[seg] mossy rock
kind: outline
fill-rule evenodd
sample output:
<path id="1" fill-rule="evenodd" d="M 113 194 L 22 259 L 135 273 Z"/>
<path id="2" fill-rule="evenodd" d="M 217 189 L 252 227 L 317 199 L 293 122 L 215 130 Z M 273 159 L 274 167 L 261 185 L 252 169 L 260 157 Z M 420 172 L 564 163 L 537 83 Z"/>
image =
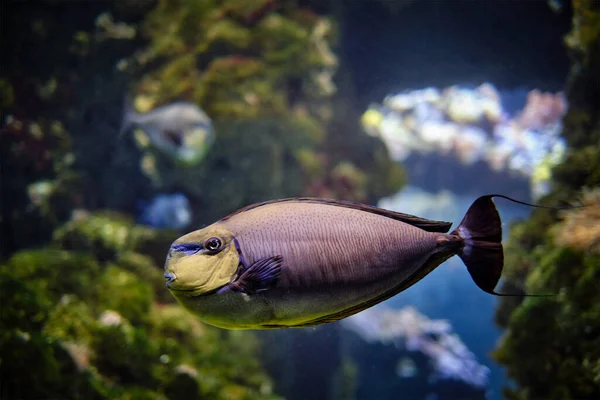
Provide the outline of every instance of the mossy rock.
<path id="1" fill-rule="evenodd" d="M 157 343 L 150 338 L 143 326 L 135 327 L 125 319 L 121 317 L 115 312 L 107 311 L 101 315 L 98 327 L 94 335 L 93 347 L 94 353 L 93 363 L 100 373 L 112 380 L 120 386 L 135 385 L 140 385 L 147 388 L 156 388 L 160 386 L 166 368 L 160 365 L 160 355 Z"/>
<path id="2" fill-rule="evenodd" d="M 72 295 L 64 295 L 48 315 L 48 320 L 44 326 L 43 331 L 48 337 L 52 337 L 60 340 L 65 343 L 75 343 L 80 346 L 84 346 L 89 347 L 92 343 L 94 331 L 96 327 L 96 319 L 93 312 L 84 301 L 83 302 Z"/>
<path id="3" fill-rule="evenodd" d="M 110 265 L 104 271 L 97 281 L 98 307 L 111 310 L 115 310 L 125 318 L 135 324 L 138 324 L 146 321 L 154 296 L 154 292 L 151 286 L 142 280 L 135 274 L 124 269 L 114 265 Z"/>
<path id="4" fill-rule="evenodd" d="M 138 84 L 138 90 L 155 99 L 157 104 L 164 104 L 177 98 L 193 100 L 204 108 L 212 118 L 257 118 L 276 115 L 283 116 L 289 113 L 290 91 L 294 101 L 309 103 L 321 96 L 307 90 L 316 79 L 314 75 L 323 70 L 332 71 L 337 65 L 337 61 L 330 51 L 325 51 L 328 47 L 327 29 L 318 28 L 324 19 L 312 13 L 310 18 L 305 18 L 308 13 L 296 12 L 301 7 L 293 6 L 273 8 L 269 1 L 222 1 L 186 2 L 160 1 L 142 24 L 142 32 L 150 41 L 140 60 L 143 65 L 158 60 L 161 65 L 147 72 Z M 316 29 L 325 33 L 316 35 Z"/>
<path id="5" fill-rule="evenodd" d="M 195 357 L 201 357 L 216 339 L 214 332 L 211 332 L 212 328 L 206 326 L 182 307 L 178 305 L 155 305 L 152 309 L 150 316 L 150 334 L 154 337 L 164 338 L 163 347 L 163 352 L 169 355 L 172 359 L 184 362 L 193 363 Z"/>
<path id="6" fill-rule="evenodd" d="M 167 383 L 164 391 L 169 400 L 175 400 L 183 398 L 203 398 L 198 380 L 198 372 L 192 367 L 185 365 L 180 365 L 175 369 L 175 373 Z"/>
<path id="7" fill-rule="evenodd" d="M 146 388 L 133 385 L 121 387 L 112 391 L 111 395 L 111 399 L 120 400 L 168 400 L 168 397 L 161 393 L 157 391 L 151 390 Z M 194 398 L 193 393 L 191 398 Z"/>
<path id="8" fill-rule="evenodd" d="M 66 250 L 88 252 L 94 255 L 98 260 L 103 261 L 113 260 L 126 250 L 130 250 L 133 246 L 132 237 L 131 232 L 134 226 L 133 222 L 129 217 L 115 213 L 109 212 L 99 212 L 77 219 L 71 220 L 54 232 L 54 242 L 62 248 Z"/>
<path id="9" fill-rule="evenodd" d="M 27 281 L 14 277 L 5 267 L 0 267 L 0 306 L 0 337 L 4 341 L 7 336 L 15 334 L 16 330 L 23 332 L 40 331 L 48 318 L 48 314 L 53 305 L 52 299 L 36 290 Z"/>
<path id="10" fill-rule="evenodd" d="M 509 377 L 517 384 L 504 390 L 505 398 L 522 400 L 529 399 L 600 398 L 600 292 L 597 285 L 600 280 L 600 256 L 584 244 L 561 240 L 562 235 L 570 236 L 560 213 L 537 209 L 531 217 L 513 228 L 505 250 L 506 284 L 528 293 L 549 293 L 555 296 L 520 299 L 516 298 L 501 298 L 495 320 L 507 329 L 493 356 L 498 361 L 506 366 Z M 593 0 L 575 0 L 573 4 L 573 30 L 565 40 L 572 52 L 574 64 L 569 77 L 567 91 L 569 110 L 564 119 L 563 134 L 568 143 L 567 159 L 553 170 L 553 191 L 541 201 L 546 205 L 575 204 L 586 190 L 600 186 L 600 110 L 597 105 L 600 101 L 600 83 L 597 72 L 600 67 L 600 11 Z"/>
<path id="11" fill-rule="evenodd" d="M 180 372 L 193 376 L 199 387 L 200 392 L 207 398 L 224 399 L 230 398 L 222 388 L 228 387 L 232 391 L 231 395 L 235 398 L 276 398 L 272 393 L 272 385 L 267 375 L 263 372 L 255 355 L 259 350 L 259 342 L 251 332 L 229 332 L 203 324 L 194 316 L 178 305 L 166 305 L 153 308 L 150 326 L 150 336 L 164 339 L 160 341 L 161 353 L 168 356 L 171 365 L 183 364 L 185 372 L 179 371 L 177 367 L 169 373 L 171 382 L 181 380 L 192 386 L 190 377 L 176 377 Z M 232 386 L 230 382 L 238 382 Z"/>
<path id="12" fill-rule="evenodd" d="M 39 333 L 33 333 L 26 336 L 12 336 L 7 340 L 3 340 L 0 350 L 2 353 L 0 367 L 3 383 L 0 387 L 1 398 L 21 398 L 25 399 L 52 398 L 87 399 L 105 399 L 104 391 L 100 382 L 88 371 L 80 371 L 73 357 L 60 341 Z M 69 379 L 65 379 L 68 375 Z"/>
<path id="13" fill-rule="evenodd" d="M 89 298 L 94 292 L 95 283 L 101 272 L 101 268 L 94 258 L 84 253 L 52 249 L 39 249 L 35 250 L 26 250 L 16 253 L 1 267 L 2 271 L 16 279 L 27 281 L 38 294 L 45 296 L 55 302 L 59 300 L 62 295 L 72 293 L 83 299 Z"/>
<path id="14" fill-rule="evenodd" d="M 176 302 L 174 298 L 166 287 L 165 280 L 163 276 L 164 272 L 163 268 L 158 266 L 151 257 L 143 254 L 132 252 L 127 252 L 118 260 L 118 266 L 132 273 L 139 279 L 149 285 L 152 289 L 156 301 L 163 304 Z M 164 259 L 167 250 L 163 250 L 163 248 L 159 247 L 161 259 Z"/>

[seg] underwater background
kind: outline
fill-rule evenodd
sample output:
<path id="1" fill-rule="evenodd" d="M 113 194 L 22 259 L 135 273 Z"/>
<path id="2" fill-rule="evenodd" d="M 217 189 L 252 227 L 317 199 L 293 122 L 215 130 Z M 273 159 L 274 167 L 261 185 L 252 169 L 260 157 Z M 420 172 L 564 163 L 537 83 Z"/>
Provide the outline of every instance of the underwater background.
<path id="1" fill-rule="evenodd" d="M 527 399 L 600 399 L 600 1 L 591 0 L 560 1 L 298 0 L 12 1 L 1 3 L 0 102 L 0 395 L 2 399 Z M 493 297 L 479 290 L 458 258 L 446 262 L 413 287 L 377 306 L 342 321 L 313 328 L 270 331 L 228 331 L 205 325 L 178 305 L 165 287 L 162 268 L 171 242 L 182 234 L 205 226 L 245 205 L 274 198 L 313 196 L 358 201 L 431 219 L 458 222 L 476 196 L 495 192 L 548 206 L 588 205 L 571 211 L 532 210 L 497 200 L 504 224 L 505 264 L 501 293 L 557 293 L 550 297 Z"/>

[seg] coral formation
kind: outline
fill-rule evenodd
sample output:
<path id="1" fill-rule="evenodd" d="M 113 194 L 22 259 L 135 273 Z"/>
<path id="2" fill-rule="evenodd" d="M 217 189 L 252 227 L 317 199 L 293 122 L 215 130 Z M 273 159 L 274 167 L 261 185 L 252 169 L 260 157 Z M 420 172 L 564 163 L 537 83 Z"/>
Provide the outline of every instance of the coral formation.
<path id="1" fill-rule="evenodd" d="M 537 198 L 546 193 L 551 179 L 550 169 L 563 159 L 565 148 L 564 140 L 560 136 L 561 120 L 567 107 L 563 94 L 543 93 L 537 90 L 529 91 L 524 109 L 513 117 L 505 110 L 500 93 L 488 82 L 474 89 L 453 86 L 441 91 L 431 88 L 406 92 L 386 97 L 382 105 L 372 105 L 363 115 L 362 122 L 367 134 L 382 137 L 393 160 L 404 161 L 412 154 L 452 155 L 464 165 L 472 165 L 481 160 L 497 173 L 507 172 L 518 174 L 530 179 L 533 197 Z"/>
<path id="2" fill-rule="evenodd" d="M 13 16 L 3 27 L 3 32 L 13 31 L 17 40 L 7 42 L 1 78 L 2 108 L 2 179 L 4 187 L 2 206 L 7 218 L 0 220 L 1 231 L 15 240 L 1 241 L 5 256 L 22 246 L 42 244 L 56 226 L 70 218 L 73 209 L 109 208 L 136 215 L 139 200 L 151 201 L 157 192 L 180 192 L 188 197 L 195 224 L 205 224 L 251 201 L 275 197 L 327 194 L 331 197 L 368 201 L 397 190 L 403 182 L 401 167 L 390 167 L 390 158 L 374 150 L 380 144 L 365 140 L 357 129 L 345 131 L 344 140 L 357 143 L 363 159 L 357 162 L 357 151 L 344 151 L 329 143 L 333 111 L 331 100 L 337 89 L 332 80 L 339 64 L 331 48 L 336 39 L 336 27 L 332 21 L 299 4 L 265 0 L 251 1 L 132 2 L 90 7 L 65 7 L 62 14 L 51 12 L 63 8 L 63 0 L 33 11 L 14 3 L 9 10 Z M 181 135 L 170 132 L 154 132 L 146 117 L 184 103 L 202 113 L 204 124 Z M 226 187 L 227 196 L 214 196 L 208 192 L 217 183 Z M 260 171 L 261 178 L 249 186 L 244 171 Z M 22 41 L 30 43 L 30 59 L 22 56 L 18 49 Z M 61 18 L 82 21 L 76 26 L 59 22 Z M 127 91 L 136 111 L 122 102 Z M 59 51 L 50 51 L 46 44 L 50 37 Z M 128 135 L 118 131 L 136 121 Z M 238 151 L 249 143 L 253 144 L 244 155 Z M 36 13 L 35 23 L 30 23 L 32 11 Z"/>
<path id="3" fill-rule="evenodd" d="M 440 399 L 464 398 L 477 399 L 485 399 L 488 382 L 489 369 L 478 362 L 473 354 L 464 344 L 447 321 L 429 319 L 410 306 L 395 310 L 382 306 L 378 306 L 342 321 L 342 346 L 349 357 L 356 363 L 357 379 L 355 397 L 362 398 L 392 399 L 397 397 L 399 391 L 410 398 L 425 398 L 433 395 Z"/>
<path id="4" fill-rule="evenodd" d="M 585 252 L 600 253 L 600 188 L 594 188 L 596 189 L 583 191 L 582 202 L 583 208 L 580 208 L 564 211 L 562 218 L 563 222 L 556 226 L 556 235 L 555 244 L 559 247 L 571 247 Z"/>
<path id="5" fill-rule="evenodd" d="M 396 348 L 404 349 L 410 353 L 415 352 L 420 353 L 429 358 L 432 366 L 431 379 L 436 380 L 458 380 L 476 387 L 484 387 L 487 383 L 488 368 L 477 363 L 474 356 L 456 335 L 452 333 L 452 326 L 445 320 L 431 320 L 421 314 L 411 306 L 397 310 L 393 310 L 382 307 L 367 310 L 343 321 L 342 324 L 345 328 L 357 333 L 367 342 L 380 342 L 384 344 L 394 344 Z"/>
<path id="6" fill-rule="evenodd" d="M 256 1 L 170 1 L 97 4 L 92 7 L 64 7 L 64 0 L 31 9 L 16 3 L 9 5 L 12 17 L 2 29 L 18 39 L 5 42 L 0 92 L 2 96 L 2 149 L 3 215 L 0 228 L 10 239 L 2 241 L 3 254 L 8 255 L 21 246 L 42 244 L 57 225 L 69 219 L 74 209 L 112 209 L 135 215 L 140 200 L 150 202 L 157 193 L 181 192 L 190 200 L 194 224 L 202 225 L 252 201 L 276 197 L 327 194 L 331 197 L 368 201 L 397 190 L 404 183 L 400 166 L 390 167 L 391 159 L 375 150 L 380 143 L 365 140 L 357 129 L 344 133 L 344 141 L 360 143 L 363 159 L 358 163 L 356 153 L 330 145 L 329 136 L 337 127 L 330 125 L 333 116 L 332 97 L 337 91 L 332 79 L 339 65 L 331 48 L 337 38 L 334 22 L 304 6 L 292 2 Z M 183 104 L 195 110 L 196 121 L 181 132 L 157 131 L 157 115 Z M 223 187 L 226 195 L 214 195 L 215 184 Z M 28 42 L 27 58 L 18 48 Z M 50 51 L 47 42 L 51 38 L 58 51 Z M 247 180 L 248 170 L 261 178 Z M 133 110 L 122 99 L 131 97 Z M 133 122 L 127 134 L 121 131 Z M 77 20 L 77 25 L 62 22 Z"/>
<path id="7" fill-rule="evenodd" d="M 152 259 L 134 251 L 136 247 L 145 248 L 144 238 L 152 240 L 150 228 L 135 226 L 125 218 L 100 213 L 70 223 L 56 231 L 56 247 L 34 250 L 25 250 L 15 254 L 0 267 L 0 288 L 2 307 L 0 345 L 3 398 L 156 398 L 175 399 L 183 393 L 192 398 L 238 399 L 277 398 L 270 393 L 272 385 L 256 360 L 257 342 L 251 333 L 224 333 L 203 325 L 176 305 L 165 303 L 161 268 Z"/>
<path id="8" fill-rule="evenodd" d="M 513 227 L 509 242 L 505 249 L 507 278 L 505 286 L 531 293 L 551 293 L 555 296 L 523 299 L 502 299 L 496 317 L 497 322 L 507 329 L 494 355 L 497 360 L 507 366 L 509 376 L 517 383 L 516 388 L 505 388 L 505 396 L 510 399 L 565 398 L 600 398 L 600 387 L 598 379 L 600 368 L 600 348 L 597 343 L 600 336 L 600 292 L 597 287 L 600 276 L 600 257 L 595 248 L 597 233 L 592 220 L 597 219 L 597 189 L 600 183 L 600 83 L 597 72 L 600 67 L 600 11 L 596 2 L 585 0 L 574 0 L 573 30 L 565 40 L 572 52 L 573 60 L 567 91 L 569 110 L 565 117 L 563 133 L 569 147 L 565 161 L 554 169 L 554 189 L 543 199 L 545 204 L 555 204 L 562 201 L 577 205 L 578 197 L 590 204 L 586 207 L 559 213 L 539 210 L 529 219 Z"/>

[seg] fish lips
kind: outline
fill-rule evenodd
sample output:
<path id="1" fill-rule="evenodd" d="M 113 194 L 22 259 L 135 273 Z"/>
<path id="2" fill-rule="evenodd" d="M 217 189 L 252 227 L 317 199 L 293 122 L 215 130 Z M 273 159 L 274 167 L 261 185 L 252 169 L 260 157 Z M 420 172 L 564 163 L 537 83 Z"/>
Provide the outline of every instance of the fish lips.
<path id="1" fill-rule="evenodd" d="M 177 279 L 176 275 L 172 272 L 167 271 L 163 275 L 166 281 L 166 287 L 169 288 L 170 288 L 171 284 Z"/>

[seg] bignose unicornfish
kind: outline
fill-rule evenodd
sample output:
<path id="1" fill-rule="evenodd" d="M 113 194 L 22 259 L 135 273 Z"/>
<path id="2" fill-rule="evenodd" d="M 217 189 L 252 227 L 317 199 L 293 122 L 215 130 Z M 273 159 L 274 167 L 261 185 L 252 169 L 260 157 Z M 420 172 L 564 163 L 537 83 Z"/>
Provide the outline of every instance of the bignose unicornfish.
<path id="1" fill-rule="evenodd" d="M 481 196 L 472 204 L 456 229 L 448 233 L 452 223 L 431 220 L 353 202 L 313 198 L 297 198 L 267 201 L 245 207 L 204 228 L 181 236 L 171 245 L 165 265 L 165 277 L 168 289 L 181 304 L 208 324 L 229 329 L 267 329 L 312 326 L 345 318 L 398 294 L 416 283 L 450 257 L 457 255 L 462 259 L 475 283 L 485 292 L 498 295 L 494 290 L 500 278 L 503 266 L 502 230 L 500 218 L 492 198 L 499 197 L 526 204 L 501 195 Z"/>

